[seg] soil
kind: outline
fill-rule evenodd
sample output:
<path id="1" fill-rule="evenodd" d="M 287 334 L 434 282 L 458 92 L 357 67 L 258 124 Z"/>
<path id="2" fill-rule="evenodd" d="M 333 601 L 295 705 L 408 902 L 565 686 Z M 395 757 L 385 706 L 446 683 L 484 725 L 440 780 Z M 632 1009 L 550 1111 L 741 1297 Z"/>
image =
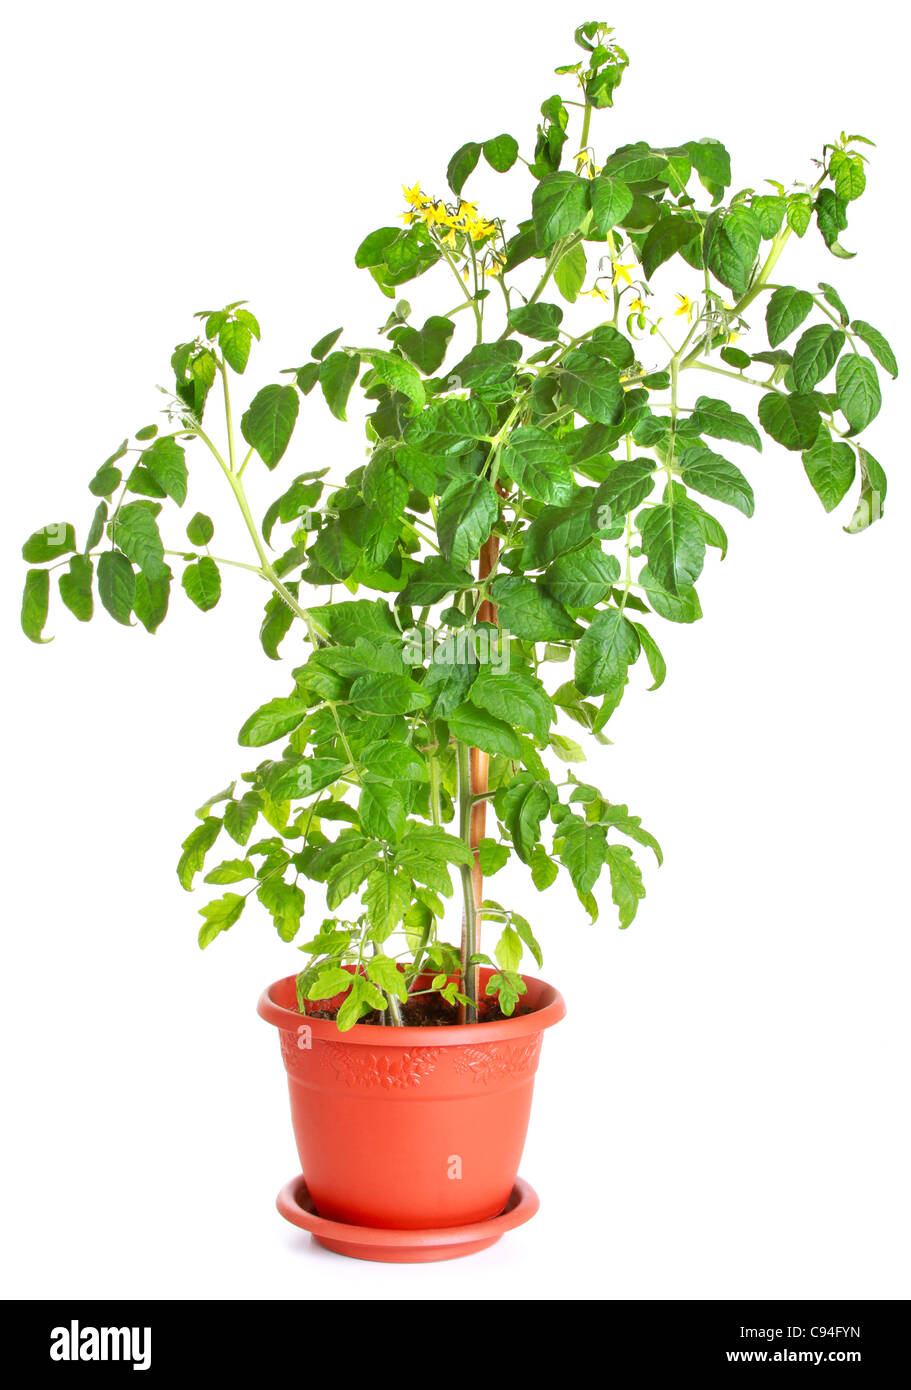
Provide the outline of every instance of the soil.
<path id="1" fill-rule="evenodd" d="M 419 995 L 402 1006 L 402 1025 L 408 1027 L 423 1027 L 450 1026 L 458 1024 L 458 1009 L 456 1005 L 450 1005 L 438 994 Z M 487 1023 L 501 1020 L 507 1017 L 503 1012 L 497 999 L 485 998 L 478 1002 L 478 1023 Z M 335 1020 L 338 1011 L 337 1007 L 322 1008 L 318 1006 L 324 1001 L 319 1001 L 307 1010 L 307 1017 L 329 1020 Z M 378 1011 L 373 1011 L 359 1019 L 359 1025 L 379 1025 L 385 1020 Z M 533 1012 L 529 1005 L 518 1003 L 511 1017 L 518 1017 Z"/>

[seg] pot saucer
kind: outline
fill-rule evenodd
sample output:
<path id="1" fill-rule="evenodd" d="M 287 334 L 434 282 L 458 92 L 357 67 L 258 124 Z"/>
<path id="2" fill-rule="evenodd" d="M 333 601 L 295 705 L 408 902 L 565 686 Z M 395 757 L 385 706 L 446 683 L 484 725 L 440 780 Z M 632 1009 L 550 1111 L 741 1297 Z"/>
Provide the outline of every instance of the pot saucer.
<path id="1" fill-rule="evenodd" d="M 291 1223 L 311 1233 L 315 1240 L 327 1249 L 350 1257 L 383 1262 L 426 1262 L 450 1259 L 478 1252 L 492 1246 L 507 1231 L 527 1222 L 538 1210 L 539 1200 L 531 1185 L 518 1177 L 503 1211 L 489 1219 L 467 1225 L 425 1229 L 387 1229 L 347 1224 L 324 1218 L 317 1214 L 304 1177 L 299 1175 L 286 1184 L 279 1193 L 276 1204 L 280 1214 Z"/>

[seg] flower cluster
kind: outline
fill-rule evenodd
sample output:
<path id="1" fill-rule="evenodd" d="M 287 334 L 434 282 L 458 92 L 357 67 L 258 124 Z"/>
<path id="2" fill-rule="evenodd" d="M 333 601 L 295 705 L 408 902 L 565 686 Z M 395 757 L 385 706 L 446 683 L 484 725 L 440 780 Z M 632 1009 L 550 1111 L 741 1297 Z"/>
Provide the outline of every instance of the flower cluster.
<path id="1" fill-rule="evenodd" d="M 496 231 L 496 224 L 479 215 L 476 204 L 461 200 L 455 208 L 425 195 L 417 182 L 412 188 L 402 185 L 408 209 L 401 216 L 407 226 L 420 221 L 431 231 L 435 231 L 446 245 L 455 249 L 457 234 L 461 233 L 475 243 L 483 241 Z"/>

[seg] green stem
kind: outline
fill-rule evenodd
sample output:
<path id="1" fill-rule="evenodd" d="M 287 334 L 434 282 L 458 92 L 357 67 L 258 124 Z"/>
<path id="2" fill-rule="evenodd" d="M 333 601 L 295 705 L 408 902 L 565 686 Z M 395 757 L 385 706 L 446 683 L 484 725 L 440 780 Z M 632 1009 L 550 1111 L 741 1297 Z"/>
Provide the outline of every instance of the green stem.
<path id="1" fill-rule="evenodd" d="M 464 924 L 462 936 L 461 959 L 461 971 L 462 991 L 471 1002 L 464 1009 L 464 1023 L 477 1022 L 478 980 L 477 966 L 469 964 L 470 959 L 477 951 L 477 918 L 471 865 L 461 865 L 463 896 Z M 470 781 L 470 754 L 468 745 L 459 742 L 457 747 L 460 829 L 460 838 L 471 848 L 471 822 L 472 800 Z"/>

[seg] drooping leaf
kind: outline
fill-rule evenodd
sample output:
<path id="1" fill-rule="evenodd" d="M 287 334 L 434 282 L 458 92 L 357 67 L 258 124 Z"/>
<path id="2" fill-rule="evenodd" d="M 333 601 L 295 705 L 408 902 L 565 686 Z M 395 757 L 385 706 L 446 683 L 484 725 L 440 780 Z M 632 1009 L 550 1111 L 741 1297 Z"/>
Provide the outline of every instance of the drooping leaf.
<path id="1" fill-rule="evenodd" d="M 26 575 L 21 608 L 21 627 L 26 636 L 35 643 L 43 643 L 53 639 L 43 637 L 43 629 L 47 620 L 49 603 L 49 574 L 48 570 L 30 569 Z"/>
<path id="2" fill-rule="evenodd" d="M 618 608 L 598 611 L 578 644 L 575 662 L 575 682 L 582 695 L 602 694 L 616 696 L 621 693 L 628 679 L 628 669 L 638 658 L 640 647 L 639 638 L 635 628 Z"/>

